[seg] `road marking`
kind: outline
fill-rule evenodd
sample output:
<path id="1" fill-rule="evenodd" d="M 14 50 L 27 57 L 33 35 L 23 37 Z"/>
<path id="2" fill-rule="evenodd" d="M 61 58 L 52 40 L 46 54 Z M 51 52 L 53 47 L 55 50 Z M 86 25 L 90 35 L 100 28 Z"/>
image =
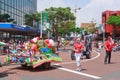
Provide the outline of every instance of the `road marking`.
<path id="1" fill-rule="evenodd" d="M 65 68 L 58 68 L 58 69 L 66 71 L 77 74 L 88 77 L 95 79 L 100 79 L 102 78 L 94 75 L 93 75 L 80 72 L 69 69 Z M 88 60 L 81 61 L 83 62 L 93 60 L 99 57 L 100 55 L 100 53 L 96 51 L 93 51 L 97 53 L 97 56 L 94 57 Z M 74 63 L 76 62 L 64 62 L 66 63 L 55 64 L 57 65 L 64 64 L 69 64 Z"/>
<path id="2" fill-rule="evenodd" d="M 90 59 L 87 59 L 80 62 L 83 62 L 90 61 L 96 59 L 100 56 L 100 53 L 94 50 L 93 51 L 97 53 L 97 56 L 94 57 Z M 59 63 L 59 65 L 64 64 L 66 64 L 77 63 L 74 61 L 70 62 L 67 62 Z"/>
<path id="3" fill-rule="evenodd" d="M 64 68 L 58 68 L 58 69 L 66 71 L 77 74 L 88 77 L 96 79 L 101 79 L 101 77 L 96 76 L 84 73 L 72 70 Z"/>

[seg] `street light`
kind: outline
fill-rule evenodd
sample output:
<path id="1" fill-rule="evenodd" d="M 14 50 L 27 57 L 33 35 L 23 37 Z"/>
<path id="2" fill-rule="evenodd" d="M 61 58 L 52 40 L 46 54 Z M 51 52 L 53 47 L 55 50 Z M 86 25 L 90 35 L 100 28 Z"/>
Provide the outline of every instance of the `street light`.
<path id="1" fill-rule="evenodd" d="M 105 23 L 102 24 L 103 30 L 103 44 L 105 41 Z"/>
<path id="2" fill-rule="evenodd" d="M 76 14 L 78 10 L 82 9 L 81 8 L 77 8 L 77 7 L 73 9 L 75 16 L 77 19 L 76 15 L 77 16 Z M 75 21 L 75 25 L 76 27 L 76 23 Z M 75 35 L 77 34 L 75 33 L 74 33 Z"/>
<path id="3" fill-rule="evenodd" d="M 40 30 L 41 30 L 40 34 L 40 38 L 42 38 L 42 11 L 41 13 L 41 26 Z"/>
<path id="4" fill-rule="evenodd" d="M 76 14 L 78 10 L 82 9 L 80 8 L 74 8 L 73 10 L 75 14 L 76 17 L 77 15 Z M 75 23 L 75 25 L 76 25 L 76 24 Z"/>
<path id="5" fill-rule="evenodd" d="M 78 9 L 79 10 L 82 8 L 77 8 L 73 9 L 75 13 L 75 17 Z"/>

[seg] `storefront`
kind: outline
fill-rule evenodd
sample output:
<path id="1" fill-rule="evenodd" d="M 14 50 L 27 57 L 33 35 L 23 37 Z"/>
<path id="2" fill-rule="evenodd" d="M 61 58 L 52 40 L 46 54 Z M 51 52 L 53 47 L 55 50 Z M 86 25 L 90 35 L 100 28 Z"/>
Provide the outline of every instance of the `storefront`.
<path id="1" fill-rule="evenodd" d="M 41 35 L 40 34 L 40 29 L 36 28 L 36 29 L 29 26 L 26 26 L 22 27 L 24 26 L 20 26 L 10 23 L 0 23 L 0 34 L 1 32 L 0 37 L 2 39 L 8 38 L 6 39 L 13 38 L 14 35 L 14 37 L 18 36 L 18 35 L 23 37 L 24 35 L 25 39 L 27 36 L 27 38 L 31 38 L 37 36 Z M 43 31 L 43 34 L 45 34 L 45 31 Z"/>

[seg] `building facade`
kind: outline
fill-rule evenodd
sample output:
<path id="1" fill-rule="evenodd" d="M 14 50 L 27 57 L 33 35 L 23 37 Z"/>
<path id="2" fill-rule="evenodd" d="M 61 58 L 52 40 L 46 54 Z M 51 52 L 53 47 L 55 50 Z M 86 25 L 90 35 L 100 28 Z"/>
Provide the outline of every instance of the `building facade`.
<path id="1" fill-rule="evenodd" d="M 37 11 L 37 0 L 0 0 L 0 10 L 1 14 L 7 13 L 8 14 L 9 14 L 12 19 L 14 19 L 17 25 L 24 25 L 25 21 L 25 17 L 24 19 L 25 14 L 27 14 L 32 13 Z"/>
<path id="2" fill-rule="evenodd" d="M 114 31 L 113 32 L 114 29 L 113 25 L 109 25 L 106 23 L 110 16 L 120 16 L 120 11 L 104 11 L 102 14 L 102 23 L 104 26 L 105 32 L 111 34 L 112 35 Z M 119 26 L 117 30 L 118 30 L 119 33 L 120 29 Z"/>
<path id="3" fill-rule="evenodd" d="M 81 23 L 81 27 L 86 28 L 95 27 L 96 25 L 96 23 Z"/>

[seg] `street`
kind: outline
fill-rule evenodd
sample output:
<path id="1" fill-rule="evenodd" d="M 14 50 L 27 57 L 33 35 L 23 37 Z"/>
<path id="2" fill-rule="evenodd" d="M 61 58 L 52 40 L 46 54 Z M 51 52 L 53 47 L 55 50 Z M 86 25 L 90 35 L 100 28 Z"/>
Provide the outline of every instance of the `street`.
<path id="1" fill-rule="evenodd" d="M 120 80 L 120 6 L 120 0 L 0 0 L 0 80 Z"/>
<path id="2" fill-rule="evenodd" d="M 30 67 L 24 68 L 19 65 L 15 65 L 7 66 L 0 67 L 0 80 L 98 80 L 120 80 L 120 75 L 119 77 L 120 71 L 120 61 L 119 56 L 120 58 L 120 52 L 112 52 L 112 55 L 111 64 L 104 64 L 104 59 L 105 53 L 103 49 L 99 50 L 95 48 L 94 49 L 92 53 L 92 58 L 90 59 L 84 59 L 80 61 L 82 62 L 81 64 L 83 68 L 83 70 L 79 72 L 80 71 L 76 71 L 76 65 L 75 60 L 71 60 L 70 53 L 70 49 L 66 50 L 60 50 L 59 54 L 62 58 L 63 59 L 62 63 L 52 63 L 50 69 L 43 69 L 40 67 L 33 69 Z M 0 59 L 3 63 L 3 58 L 6 56 L 4 55 L 5 56 L 0 56 Z"/>

